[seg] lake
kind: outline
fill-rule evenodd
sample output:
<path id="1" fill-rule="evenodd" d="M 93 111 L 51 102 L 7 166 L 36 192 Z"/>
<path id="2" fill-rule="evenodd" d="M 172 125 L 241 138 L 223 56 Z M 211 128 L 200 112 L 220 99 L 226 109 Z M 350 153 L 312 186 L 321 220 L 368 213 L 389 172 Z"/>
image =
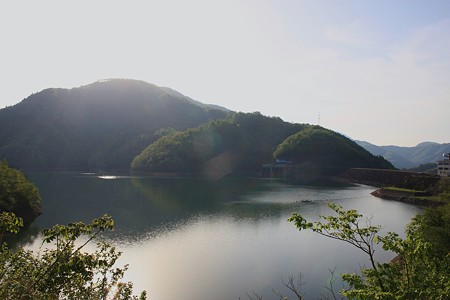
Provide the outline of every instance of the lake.
<path id="1" fill-rule="evenodd" d="M 281 283 L 290 276 L 301 274 L 303 283 L 302 291 L 306 299 L 317 299 L 327 294 L 323 287 L 330 279 L 330 270 L 335 269 L 336 274 L 343 272 L 358 272 L 361 266 L 369 266 L 368 258 L 346 243 L 325 238 L 308 231 L 299 232 L 287 219 L 293 212 L 298 212 L 308 219 L 317 220 L 320 214 L 331 214 L 327 204 L 330 200 L 348 209 L 356 209 L 372 219 L 372 224 L 381 224 L 384 232 L 391 231 L 403 233 L 405 226 L 422 208 L 413 205 L 380 199 L 369 195 L 376 188 L 360 185 L 329 187 L 291 186 L 275 180 L 252 178 L 227 178 L 219 180 L 192 178 L 160 178 L 110 174 L 100 176 L 90 173 L 45 173 L 31 172 L 26 175 L 40 190 L 44 214 L 37 219 L 33 226 L 41 229 L 74 221 L 89 221 L 106 213 L 110 214 L 116 222 L 116 229 L 105 237 L 123 253 L 119 264 L 130 264 L 125 280 L 134 281 L 135 291 L 147 290 L 150 300 L 205 300 L 248 299 L 247 294 L 259 293 L 266 299 L 277 299 L 272 290 L 280 291 L 287 296 L 291 296 Z M 389 261 L 394 255 L 377 249 L 376 256 L 379 261 Z M 337 292 L 343 286 L 338 279 L 334 285 Z M 30 247 L 37 248 L 41 242 L 38 237 Z"/>

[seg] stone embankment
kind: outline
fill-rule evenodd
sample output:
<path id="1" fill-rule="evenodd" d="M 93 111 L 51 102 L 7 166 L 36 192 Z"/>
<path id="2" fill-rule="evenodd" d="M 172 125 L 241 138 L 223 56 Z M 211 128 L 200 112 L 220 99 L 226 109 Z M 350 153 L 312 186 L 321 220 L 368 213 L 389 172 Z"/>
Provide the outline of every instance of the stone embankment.
<path id="1" fill-rule="evenodd" d="M 419 197 L 431 196 L 435 193 L 440 177 L 436 175 L 402 171 L 395 170 L 361 169 L 356 168 L 343 171 L 337 179 L 340 181 L 356 183 L 368 185 L 381 188 L 371 193 L 373 195 L 380 198 L 404 202 L 418 205 L 437 206 L 445 203 L 441 203 Z M 407 191 L 384 188 L 386 187 L 394 187 L 415 190 L 413 191 Z"/>
<path id="2" fill-rule="evenodd" d="M 432 190 L 441 177 L 435 175 L 420 173 L 392 170 L 373 169 L 352 168 L 343 171 L 335 180 L 356 183 L 379 187 L 385 187 L 392 186 L 400 188 L 428 191 Z"/>

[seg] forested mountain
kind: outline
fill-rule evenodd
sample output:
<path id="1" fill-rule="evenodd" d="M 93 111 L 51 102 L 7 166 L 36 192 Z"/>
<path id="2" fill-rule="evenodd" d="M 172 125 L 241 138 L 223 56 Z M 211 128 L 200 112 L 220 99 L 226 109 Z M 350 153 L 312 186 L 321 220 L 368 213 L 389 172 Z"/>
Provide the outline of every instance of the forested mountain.
<path id="1" fill-rule="evenodd" d="M 175 130 L 185 130 L 211 120 L 226 118 L 225 109 L 217 109 L 199 104 L 181 94 L 142 81 L 119 79 L 113 79 L 71 89 L 47 89 L 32 95 L 16 105 L 0 110 L 0 159 L 6 159 L 11 166 L 22 168 L 49 169 L 128 169 L 133 158 L 147 146 L 163 134 Z"/>
<path id="2" fill-rule="evenodd" d="M 203 104 L 169 88 L 163 88 L 141 81 L 122 79 L 111 79 L 72 89 L 47 89 L 32 95 L 16 105 L 0 110 L 0 160 L 5 159 L 12 166 L 18 168 L 49 170 L 95 170 L 130 169 L 158 172 L 170 172 L 202 174 L 210 176 L 222 176 L 228 174 L 259 172 L 262 164 L 274 161 L 274 157 L 289 159 L 297 163 L 307 160 L 326 162 L 337 167 L 390 167 L 382 159 L 376 158 L 347 138 L 321 127 L 286 122 L 279 118 L 263 116 L 259 113 L 237 113 L 218 106 Z"/>
<path id="3" fill-rule="evenodd" d="M 442 154 L 450 152 L 450 143 L 441 144 L 432 142 L 424 142 L 412 147 L 388 146 L 377 146 L 364 141 L 355 141 L 374 155 L 381 155 L 393 164 L 396 168 L 403 169 L 407 169 L 412 168 L 429 163 L 435 163 L 442 158 Z"/>
<path id="4" fill-rule="evenodd" d="M 133 160 L 132 169 L 156 172 L 171 172 L 201 174 L 214 177 L 218 177 L 233 173 L 259 172 L 262 164 L 274 161 L 274 158 L 291 160 L 295 164 L 308 163 L 313 164 L 322 171 L 324 167 L 336 169 L 350 167 L 392 168 L 392 165 L 381 157 L 375 157 L 366 150 L 347 138 L 330 130 L 317 126 L 287 123 L 278 118 L 270 118 L 257 113 L 248 114 L 240 113 L 231 114 L 226 120 L 213 121 L 196 128 L 181 132 L 175 132 L 165 136 L 149 146 Z"/>

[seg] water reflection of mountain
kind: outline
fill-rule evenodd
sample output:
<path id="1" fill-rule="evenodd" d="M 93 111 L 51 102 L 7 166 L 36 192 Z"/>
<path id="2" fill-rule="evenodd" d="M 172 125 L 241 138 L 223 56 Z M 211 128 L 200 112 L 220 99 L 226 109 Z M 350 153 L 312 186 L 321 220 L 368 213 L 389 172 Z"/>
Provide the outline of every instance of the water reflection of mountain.
<path id="1" fill-rule="evenodd" d="M 48 228 L 55 224 L 65 224 L 76 221 L 88 222 L 106 213 L 112 216 L 116 223 L 116 231 L 107 235 L 114 239 L 128 238 L 133 240 L 141 238 L 152 232 L 183 226 L 200 218 L 229 218 L 236 222 L 266 220 L 271 218 L 278 219 L 300 209 L 315 204 L 302 201 L 337 198 L 336 193 L 343 189 L 319 187 L 296 187 L 283 184 L 277 181 L 254 178 L 225 178 L 218 180 L 211 180 L 204 178 L 164 178 L 129 176 L 63 173 L 32 173 L 28 176 L 38 187 L 42 197 L 44 214 L 34 223 L 39 228 Z"/>

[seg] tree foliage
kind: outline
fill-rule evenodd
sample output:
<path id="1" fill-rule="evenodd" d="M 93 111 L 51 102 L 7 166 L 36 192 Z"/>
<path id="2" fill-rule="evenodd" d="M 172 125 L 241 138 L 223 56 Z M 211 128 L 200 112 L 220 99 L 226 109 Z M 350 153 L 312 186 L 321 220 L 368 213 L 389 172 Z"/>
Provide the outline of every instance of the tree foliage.
<path id="1" fill-rule="evenodd" d="M 12 212 L 17 215 L 25 219 L 26 223 L 28 223 L 41 213 L 40 196 L 38 190 L 32 183 L 28 181 L 24 174 L 14 169 L 9 167 L 6 161 L 0 161 L 0 211 Z"/>
<path id="2" fill-rule="evenodd" d="M 447 205 L 427 208 L 423 214 L 417 215 L 412 222 L 421 225 L 417 226 L 417 230 L 423 237 L 426 241 L 432 244 L 435 251 L 439 254 L 444 254 L 450 252 L 450 206 L 448 203 Z"/>
<path id="3" fill-rule="evenodd" d="M 366 219 L 366 226 L 361 225 L 362 217 L 356 210 L 343 210 L 341 206 L 330 204 L 330 208 L 335 212 L 336 216 L 321 216 L 322 221 L 310 222 L 306 220 L 299 214 L 293 214 L 289 221 L 293 222 L 299 230 L 309 229 L 324 236 L 346 242 L 361 250 L 368 255 L 372 266 L 372 269 L 362 269 L 360 274 L 341 274 L 343 280 L 349 284 L 349 288 L 341 290 L 341 294 L 351 299 L 446 299 L 450 293 L 450 258 L 449 249 L 445 252 L 437 252 L 432 243 L 427 242 L 422 229 L 426 226 L 422 219 L 418 218 L 408 226 L 405 239 L 400 238 L 398 234 L 391 232 L 383 236 L 379 235 L 380 227 L 371 225 Z M 374 260 L 374 243 L 380 243 L 385 251 L 392 251 L 398 254 L 400 258 L 398 262 L 381 263 Z"/>
<path id="4" fill-rule="evenodd" d="M 95 299 L 146 299 L 146 291 L 142 292 L 139 297 L 133 295 L 132 283 L 121 282 L 127 267 L 115 267 L 115 264 L 121 253 L 105 241 L 97 240 L 100 233 L 113 228 L 114 223 L 110 216 L 106 216 L 93 220 L 90 224 L 78 223 L 72 223 L 66 226 L 56 225 L 42 232 L 44 247 L 42 251 L 36 252 L 20 247 L 14 250 L 8 247 L 6 243 L 2 244 L 0 251 L 0 298 L 5 300 L 28 299 Z M 6 232 L 17 233 L 21 220 L 10 213 L 0 213 L 0 224 L 1 236 Z M 97 239 L 95 253 L 84 252 L 85 246 Z"/>
<path id="5" fill-rule="evenodd" d="M 448 203 L 445 205 L 426 208 L 423 214 L 417 215 L 413 220 L 413 224 L 418 224 L 421 226 L 416 226 L 418 231 L 427 242 L 431 243 L 438 254 L 444 254 L 450 252 L 450 178 L 441 177 L 438 184 L 438 188 L 437 197 L 441 203 Z"/>

